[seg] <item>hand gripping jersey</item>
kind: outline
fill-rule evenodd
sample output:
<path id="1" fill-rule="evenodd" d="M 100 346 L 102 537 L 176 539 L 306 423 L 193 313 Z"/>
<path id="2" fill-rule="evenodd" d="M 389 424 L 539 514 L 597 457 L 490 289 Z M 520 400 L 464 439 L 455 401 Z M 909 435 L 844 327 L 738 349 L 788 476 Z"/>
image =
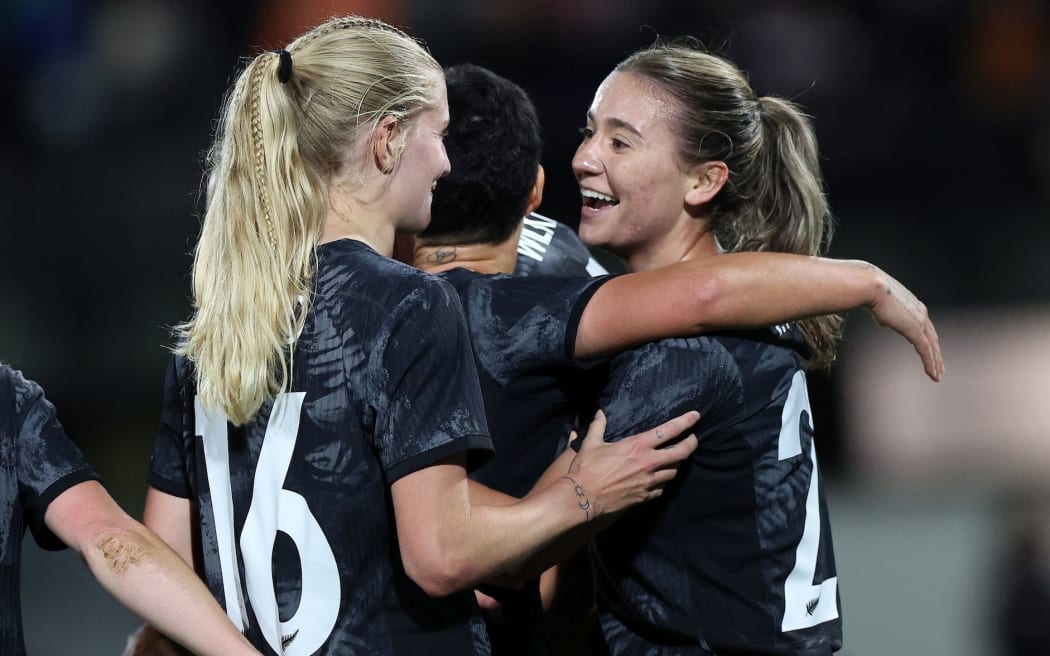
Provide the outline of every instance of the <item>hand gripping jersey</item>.
<path id="1" fill-rule="evenodd" d="M 66 435 L 56 416 L 55 408 L 47 401 L 41 388 L 7 366 L 0 366 L 0 524 L 0 651 L 4 656 L 22 656 L 25 652 L 21 623 L 19 566 L 23 537 L 28 526 L 39 546 L 49 550 L 65 549 L 66 545 L 48 529 L 44 522 L 46 510 L 52 501 L 75 484 L 98 479 L 98 475 L 86 464 L 81 453 Z"/>
<path id="2" fill-rule="evenodd" d="M 630 511 L 596 539 L 592 551 L 603 633 L 612 655 L 727 654 L 829 654 L 841 647 L 841 624 L 836 572 L 825 500 L 818 473 L 812 419 L 800 352 L 805 348 L 796 326 L 780 326 L 765 330 L 656 342 L 616 356 L 602 402 L 609 419 L 607 439 L 618 439 L 693 408 L 702 413 L 695 431 L 701 444 L 660 499 Z"/>
<path id="3" fill-rule="evenodd" d="M 486 454 L 491 450 L 477 376 L 458 298 L 446 282 L 379 255 L 359 241 L 341 240 L 319 246 L 316 291 L 303 332 L 295 347 L 290 391 L 265 404 L 251 424 L 234 428 L 221 413 L 203 407 L 194 394 L 192 369 L 178 358 L 167 374 L 163 417 L 151 463 L 150 484 L 163 492 L 192 499 L 198 505 L 205 579 L 232 619 L 264 653 L 294 655 L 353 655 L 488 654 L 488 643 L 471 591 L 436 599 L 428 596 L 403 572 L 389 487 L 396 479 L 462 452 Z"/>
<path id="4" fill-rule="evenodd" d="M 519 237 L 514 274 L 523 276 L 538 275 L 567 276 L 595 276 L 604 275 L 609 272 L 593 257 L 574 231 L 564 224 L 536 213 L 532 213 L 524 218 L 524 225 Z"/>
<path id="5" fill-rule="evenodd" d="M 577 328 L 584 308 L 598 288 L 611 278 L 514 277 L 503 275 L 485 275 L 459 268 L 440 274 L 456 288 L 463 305 L 472 342 L 495 451 L 493 457 L 471 473 L 471 477 L 495 489 L 519 497 L 524 496 L 559 453 L 583 400 L 592 403 L 595 390 L 581 388 L 591 368 L 574 357 Z"/>
<path id="6" fill-rule="evenodd" d="M 463 269 L 456 269 L 440 274 L 453 284 L 462 300 L 474 349 L 489 425 L 495 447 L 495 455 L 471 474 L 472 478 L 492 488 L 517 497 L 525 495 L 560 452 L 581 407 L 591 407 L 604 379 L 598 378 L 593 368 L 574 359 L 575 343 L 580 316 L 592 296 L 609 278 L 562 278 L 550 276 L 517 277 L 485 275 Z M 542 613 L 537 585 L 532 584 L 519 591 L 487 585 L 483 590 L 500 601 L 503 611 L 497 615 L 485 615 L 495 655 L 544 653 L 539 632 Z"/>

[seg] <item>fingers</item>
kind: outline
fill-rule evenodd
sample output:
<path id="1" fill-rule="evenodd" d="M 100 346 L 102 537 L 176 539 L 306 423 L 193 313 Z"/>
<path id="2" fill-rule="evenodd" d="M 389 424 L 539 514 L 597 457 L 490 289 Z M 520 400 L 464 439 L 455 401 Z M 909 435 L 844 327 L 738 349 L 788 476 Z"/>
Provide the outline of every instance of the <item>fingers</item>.
<path id="1" fill-rule="evenodd" d="M 657 470 L 653 473 L 653 488 L 661 488 L 666 484 L 673 480 L 678 475 L 678 466 L 671 467 Z"/>
<path id="2" fill-rule="evenodd" d="M 674 468 L 689 457 L 696 449 L 699 443 L 695 434 L 691 434 L 672 446 L 655 450 L 655 461 L 654 466 L 658 469 L 667 469 L 673 472 Z M 671 477 L 675 475 L 672 472 Z"/>
<path id="3" fill-rule="evenodd" d="M 928 329 L 930 336 L 930 340 L 934 350 L 937 369 L 937 376 L 933 379 L 939 381 L 945 371 L 942 353 L 940 348 L 939 337 L 932 322 L 928 322 Z"/>
<path id="4" fill-rule="evenodd" d="M 686 459 L 696 450 L 699 444 L 699 440 L 695 434 L 691 434 L 674 445 L 661 450 L 662 453 L 666 454 L 669 458 L 673 458 L 672 462 L 678 462 Z"/>
<path id="5" fill-rule="evenodd" d="M 938 368 L 936 358 L 935 350 L 925 334 L 924 338 L 920 344 L 916 344 L 915 349 L 921 357 L 924 370 L 928 377 L 935 381 L 938 381 Z"/>
<path id="6" fill-rule="evenodd" d="M 920 352 L 927 375 L 934 381 L 939 381 L 944 372 L 943 358 L 941 353 L 939 339 L 935 327 L 926 314 L 924 306 L 923 316 L 925 320 L 923 327 L 924 348 Z"/>
<path id="7" fill-rule="evenodd" d="M 673 455 L 673 459 L 666 462 L 652 472 L 652 477 L 649 488 L 646 492 L 646 499 L 650 500 L 662 495 L 663 488 L 678 476 L 681 464 L 698 447 L 698 440 L 695 435 L 691 434 L 679 443 L 670 448 L 661 450 L 661 455 Z"/>
<path id="8" fill-rule="evenodd" d="M 652 436 L 657 445 L 671 441 L 700 420 L 700 414 L 696 411 L 689 411 L 660 425 L 648 433 Z"/>
<path id="9" fill-rule="evenodd" d="M 598 410 L 593 419 L 589 425 L 584 439 L 583 444 L 592 443 L 604 443 L 604 435 L 607 424 L 606 416 L 602 410 Z"/>
<path id="10" fill-rule="evenodd" d="M 699 442 L 695 434 L 691 434 L 675 445 L 657 450 L 658 460 L 653 471 L 652 486 L 660 488 L 678 475 L 679 467 L 684 460 L 688 459 L 698 446 Z"/>
<path id="11" fill-rule="evenodd" d="M 881 325 L 888 325 L 911 341 L 922 362 L 925 373 L 934 381 L 939 381 L 944 372 L 944 366 L 937 332 L 929 317 L 927 308 L 913 293 L 894 279 L 886 290 L 891 303 L 889 308 L 881 308 L 878 303 L 874 309 L 877 322 Z M 893 314 L 894 305 L 904 310 L 905 314 L 899 318 L 904 322 L 898 324 Z"/>
<path id="12" fill-rule="evenodd" d="M 494 598 L 476 589 L 474 591 L 478 606 L 482 609 L 491 612 L 496 612 L 502 610 L 501 604 Z"/>

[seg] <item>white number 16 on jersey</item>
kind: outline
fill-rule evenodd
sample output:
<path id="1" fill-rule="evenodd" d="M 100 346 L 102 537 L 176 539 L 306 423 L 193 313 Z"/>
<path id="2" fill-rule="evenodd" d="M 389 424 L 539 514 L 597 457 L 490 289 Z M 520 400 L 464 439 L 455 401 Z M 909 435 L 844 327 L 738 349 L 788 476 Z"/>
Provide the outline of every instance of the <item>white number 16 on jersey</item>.
<path id="1" fill-rule="evenodd" d="M 262 634 L 275 653 L 295 656 L 312 654 L 327 640 L 336 623 L 340 602 L 339 574 L 330 544 L 302 496 L 283 487 L 295 445 L 305 393 L 279 393 L 273 405 L 256 469 L 251 500 L 239 542 L 247 583 L 246 589 Z M 217 544 L 221 566 L 227 615 L 242 632 L 247 624 L 247 613 L 242 595 L 237 557 L 227 434 L 227 419 L 222 413 L 205 409 L 196 399 L 196 433 L 203 438 L 208 482 L 211 494 Z M 285 533 L 298 548 L 302 570 L 301 600 L 293 616 L 284 622 L 280 620 L 273 579 L 272 558 L 278 530 Z"/>

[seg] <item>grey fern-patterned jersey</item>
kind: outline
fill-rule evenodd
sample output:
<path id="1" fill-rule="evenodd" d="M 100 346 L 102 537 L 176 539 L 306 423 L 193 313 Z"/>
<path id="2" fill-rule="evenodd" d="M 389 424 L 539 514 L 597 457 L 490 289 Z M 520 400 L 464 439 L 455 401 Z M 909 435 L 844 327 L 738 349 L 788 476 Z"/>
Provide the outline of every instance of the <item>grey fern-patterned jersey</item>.
<path id="1" fill-rule="evenodd" d="M 42 388 L 15 370 L 0 364 L 0 513 L 0 620 L 0 654 L 18 656 L 25 653 L 21 621 L 19 570 L 23 539 L 27 526 L 42 549 L 61 550 L 67 546 L 48 529 L 44 522 L 45 513 L 51 502 L 74 485 L 90 480 L 98 480 L 97 474 L 85 461 L 79 449 L 70 441 L 57 418 L 55 408 L 45 397 Z"/>
<path id="2" fill-rule="evenodd" d="M 524 218 L 523 227 L 519 236 L 514 275 L 521 276 L 541 275 L 571 277 L 582 276 L 597 276 L 609 273 L 592 255 L 572 228 L 556 220 L 532 212 Z"/>
<path id="3" fill-rule="evenodd" d="M 209 587 L 256 647 L 267 653 L 353 655 L 488 654 L 488 644 L 472 592 L 430 598 L 406 575 L 400 556 L 389 486 L 399 478 L 460 453 L 485 456 L 491 449 L 473 356 L 458 297 L 445 281 L 384 257 L 357 241 L 341 240 L 319 246 L 316 291 L 305 326 L 294 351 L 292 391 L 265 403 L 253 423 L 237 428 L 195 400 L 190 368 L 181 359 L 169 370 L 161 425 L 151 465 L 150 484 L 163 492 L 193 499 L 199 506 L 205 575 Z"/>
<path id="4" fill-rule="evenodd" d="M 522 498 L 557 456 L 583 402 L 593 403 L 598 387 L 585 385 L 590 367 L 577 361 L 574 355 L 578 325 L 584 309 L 596 290 L 610 278 L 536 276 L 526 277 L 480 274 L 463 268 L 441 273 L 456 289 L 462 301 L 474 349 L 491 433 L 495 446 L 495 455 L 470 475 L 491 488 Z"/>
<path id="5" fill-rule="evenodd" d="M 768 329 L 695 338 L 665 340 L 616 356 L 602 404 L 610 420 L 606 439 L 619 439 L 692 408 L 702 413 L 695 431 L 701 444 L 659 500 L 632 510 L 596 539 L 593 549 L 603 632 L 612 654 L 799 654 L 829 654 L 841 647 L 841 625 L 836 573 L 826 506 L 818 473 L 809 400 L 800 354 L 805 347 L 796 326 L 780 326 Z"/>
<path id="6" fill-rule="evenodd" d="M 590 368 L 577 362 L 574 356 L 577 328 L 585 305 L 607 278 L 534 276 L 529 278 L 485 275 L 463 269 L 455 269 L 441 274 L 454 285 L 462 300 L 476 356 L 488 420 L 495 447 L 495 455 L 471 474 L 472 478 L 492 488 L 520 498 L 526 494 L 559 453 L 582 405 L 591 405 L 601 386 Z M 501 613 L 484 613 L 495 655 L 544 653 L 541 629 L 542 609 L 537 580 L 517 590 L 488 585 L 481 589 L 501 603 Z"/>

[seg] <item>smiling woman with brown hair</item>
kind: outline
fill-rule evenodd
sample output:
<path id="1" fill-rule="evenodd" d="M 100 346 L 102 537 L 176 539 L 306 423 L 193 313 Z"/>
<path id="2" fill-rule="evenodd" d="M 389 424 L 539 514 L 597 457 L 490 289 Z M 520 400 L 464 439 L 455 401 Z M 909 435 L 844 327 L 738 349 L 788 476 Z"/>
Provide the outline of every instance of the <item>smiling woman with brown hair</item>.
<path id="1" fill-rule="evenodd" d="M 819 478 L 805 370 L 830 366 L 842 328 L 838 317 L 820 317 L 758 330 L 725 332 L 699 338 L 663 340 L 614 357 L 601 405 L 608 413 L 610 440 L 685 409 L 699 409 L 703 418 L 696 430 L 701 443 L 663 497 L 643 512 L 629 512 L 595 540 L 594 565 L 603 633 L 613 654 L 827 654 L 842 647 L 841 624 L 835 564 L 825 502 Z M 757 96 L 734 64 L 689 45 L 660 44 L 631 55 L 608 76 L 596 92 L 573 164 L 583 199 L 579 236 L 589 245 L 599 245 L 622 257 L 631 271 L 645 271 L 682 261 L 716 259 L 725 251 L 774 251 L 821 256 L 831 238 L 832 222 L 820 172 L 816 140 L 807 117 L 785 99 Z M 936 380 L 943 373 L 940 361 L 928 374 Z"/>

